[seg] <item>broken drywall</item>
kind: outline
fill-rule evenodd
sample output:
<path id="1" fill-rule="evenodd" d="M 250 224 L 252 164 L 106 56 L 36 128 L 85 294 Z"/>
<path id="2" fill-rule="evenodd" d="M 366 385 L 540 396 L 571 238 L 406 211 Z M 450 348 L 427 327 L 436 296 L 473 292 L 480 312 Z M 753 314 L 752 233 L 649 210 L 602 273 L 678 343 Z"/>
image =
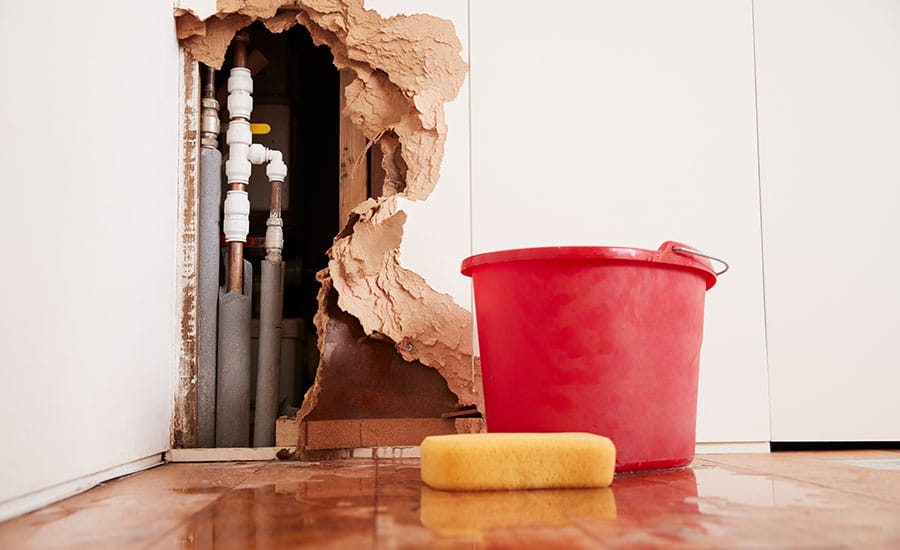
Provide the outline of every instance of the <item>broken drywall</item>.
<path id="1" fill-rule="evenodd" d="M 471 314 L 454 303 L 448 295 L 435 292 L 422 277 L 400 265 L 399 250 L 406 214 L 397 207 L 397 194 L 377 201 L 371 199 L 357 207 L 351 219 L 351 227 L 345 230 L 329 252 L 330 260 L 327 274 L 323 274 L 338 292 L 338 306 L 358 318 L 366 334 L 379 333 L 393 341 L 397 350 L 408 361 L 419 361 L 438 370 L 462 405 L 475 405 L 482 411 L 480 368 L 472 366 L 472 337 Z"/>
<path id="2" fill-rule="evenodd" d="M 323 283 L 337 292 L 339 307 L 359 320 L 366 335 L 388 339 L 407 362 L 419 361 L 438 370 L 461 405 L 475 405 L 482 411 L 480 368 L 472 356 L 472 316 L 449 296 L 433 290 L 420 275 L 401 267 L 398 256 L 406 214 L 398 208 L 397 197 L 421 201 L 431 193 L 439 177 L 447 129 L 443 105 L 456 96 L 465 78 L 466 66 L 460 56 L 461 46 L 451 22 L 426 15 L 398 15 L 386 19 L 363 7 L 363 0 L 218 0 L 216 14 L 201 20 L 184 0 L 176 10 L 178 36 L 184 48 L 198 60 L 216 68 L 221 67 L 228 46 L 236 31 L 259 19 L 271 32 L 282 32 L 299 23 L 308 29 L 315 43 L 329 46 L 337 68 L 351 70 L 357 77 L 347 86 L 345 114 L 372 141 L 379 140 L 386 172 L 384 197 L 358 205 L 329 252 L 329 267 L 320 276 Z M 301 418 L 314 407 L 321 389 L 318 378 L 304 402 Z M 322 319 L 318 318 L 320 349 L 324 349 Z"/>
<path id="3" fill-rule="evenodd" d="M 422 200 L 429 195 L 438 179 L 447 129 L 444 117 L 444 104 L 456 96 L 464 80 L 467 68 L 460 55 L 462 47 L 451 22 L 426 15 L 397 15 L 384 20 L 377 12 L 363 8 L 363 0 L 219 0 L 216 14 L 202 21 L 183 3 L 175 10 L 177 34 L 184 48 L 197 60 L 215 68 L 222 67 L 228 45 L 236 32 L 256 20 L 262 20 L 271 32 L 282 32 L 300 23 L 307 28 L 316 44 L 329 46 L 337 69 L 351 69 L 357 76 L 346 88 L 346 114 L 370 140 L 387 131 L 396 135 L 402 147 L 401 155 L 406 165 L 404 196 L 413 200 Z"/>
<path id="4" fill-rule="evenodd" d="M 338 307 L 338 295 L 326 274 L 323 278 L 319 293 L 319 311 L 314 319 L 321 344 L 321 355 L 314 388 L 308 395 L 302 406 L 301 413 L 305 420 L 369 419 L 384 418 L 438 418 L 457 407 L 458 399 L 450 390 L 439 372 L 416 361 L 407 363 L 396 351 L 390 340 L 379 335 L 366 336 L 358 319 Z"/>

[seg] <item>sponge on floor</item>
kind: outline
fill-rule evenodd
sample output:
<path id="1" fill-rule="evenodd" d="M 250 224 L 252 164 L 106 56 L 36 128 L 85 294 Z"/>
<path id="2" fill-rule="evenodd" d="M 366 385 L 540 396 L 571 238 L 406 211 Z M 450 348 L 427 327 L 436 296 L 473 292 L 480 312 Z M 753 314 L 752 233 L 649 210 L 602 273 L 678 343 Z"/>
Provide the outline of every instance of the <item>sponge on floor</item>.
<path id="1" fill-rule="evenodd" d="M 427 436 L 421 444 L 421 475 L 424 482 L 433 488 L 448 490 L 484 490 L 606 487 L 612 483 L 615 466 L 615 447 L 608 438 L 586 433 L 488 433 Z"/>

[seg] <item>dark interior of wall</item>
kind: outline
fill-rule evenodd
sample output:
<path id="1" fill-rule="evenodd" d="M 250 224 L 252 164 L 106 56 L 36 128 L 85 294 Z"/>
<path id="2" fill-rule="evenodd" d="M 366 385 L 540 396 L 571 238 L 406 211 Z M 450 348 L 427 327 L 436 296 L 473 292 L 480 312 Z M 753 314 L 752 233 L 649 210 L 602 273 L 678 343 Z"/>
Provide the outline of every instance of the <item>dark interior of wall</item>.
<path id="1" fill-rule="evenodd" d="M 264 106 L 289 106 L 289 147 L 283 147 L 288 167 L 287 185 L 289 190 L 284 212 L 284 259 L 286 263 L 284 317 L 301 319 L 304 334 L 297 355 L 297 379 L 290 405 L 296 407 L 313 380 L 318 360 L 315 329 L 312 320 L 317 308 L 316 297 L 319 285 L 315 279 L 316 272 L 328 265 L 326 253 L 339 229 L 339 75 L 327 46 L 315 46 L 306 28 L 299 25 L 283 33 L 272 34 L 258 22 L 249 28 L 251 70 L 263 65 L 254 75 L 254 112 L 251 123 L 285 124 L 283 120 L 261 120 Z M 245 257 L 254 264 L 254 292 L 258 293 L 259 262 L 266 255 L 262 243 L 266 230 L 267 204 L 253 203 L 250 218 L 250 234 Z M 224 131 L 227 126 L 226 92 L 231 56 L 230 51 L 222 70 L 216 74 L 223 124 L 220 147 L 227 154 Z M 258 316 L 258 295 L 254 295 L 254 317 Z M 264 175 L 265 168 L 257 165 L 253 170 Z M 255 141 L 265 143 L 265 139 L 254 137 Z"/>

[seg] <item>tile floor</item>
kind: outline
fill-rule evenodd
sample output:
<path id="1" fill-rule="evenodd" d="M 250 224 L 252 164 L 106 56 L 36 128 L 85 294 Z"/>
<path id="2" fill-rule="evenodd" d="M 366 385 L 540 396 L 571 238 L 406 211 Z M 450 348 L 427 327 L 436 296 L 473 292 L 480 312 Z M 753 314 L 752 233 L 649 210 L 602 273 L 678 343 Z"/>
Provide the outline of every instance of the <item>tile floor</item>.
<path id="1" fill-rule="evenodd" d="M 900 548 L 900 451 L 856 451 L 849 452 L 701 455 L 689 469 L 617 477 L 611 489 L 480 493 L 450 493 L 430 490 L 420 482 L 418 459 L 385 459 L 326 462 L 170 464 L 103 485 L 85 493 L 0 525 L 0 548 L 294 548 L 646 548 Z"/>

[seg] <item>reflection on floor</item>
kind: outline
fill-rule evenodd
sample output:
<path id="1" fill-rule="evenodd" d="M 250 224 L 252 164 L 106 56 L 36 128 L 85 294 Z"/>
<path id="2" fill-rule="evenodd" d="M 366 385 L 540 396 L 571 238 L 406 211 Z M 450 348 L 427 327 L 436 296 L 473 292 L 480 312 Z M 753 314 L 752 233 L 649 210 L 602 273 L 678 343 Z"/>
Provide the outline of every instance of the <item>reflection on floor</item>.
<path id="1" fill-rule="evenodd" d="M 611 489 L 594 490 L 452 493 L 430 490 L 419 481 L 419 462 L 415 459 L 389 459 L 304 463 L 170 464 L 98 487 L 88 492 L 0 525 L 0 548 L 143 548 L 288 548 L 300 546 L 319 548 L 501 548 L 768 547 L 833 547 L 900 548 L 900 451 L 857 451 L 851 452 L 703 455 L 688 469 L 617 477 Z"/>

